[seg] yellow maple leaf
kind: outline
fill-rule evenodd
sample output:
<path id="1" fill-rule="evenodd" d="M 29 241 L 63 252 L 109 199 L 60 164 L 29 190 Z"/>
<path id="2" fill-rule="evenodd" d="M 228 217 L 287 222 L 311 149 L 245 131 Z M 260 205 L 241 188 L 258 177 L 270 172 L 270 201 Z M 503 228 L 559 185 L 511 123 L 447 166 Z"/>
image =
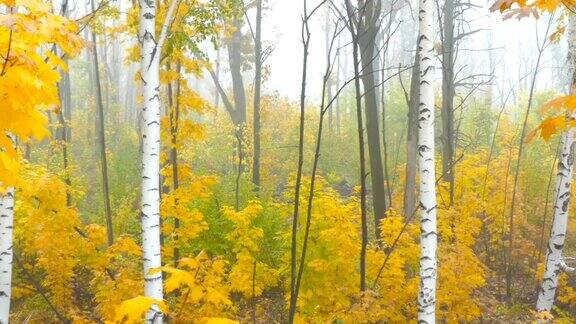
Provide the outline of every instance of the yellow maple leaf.
<path id="1" fill-rule="evenodd" d="M 182 286 L 187 286 L 192 289 L 196 284 L 195 276 L 193 273 L 168 266 L 164 266 L 161 270 L 171 275 L 165 280 L 165 289 L 167 293 L 169 293 L 178 289 Z"/>
<path id="2" fill-rule="evenodd" d="M 567 120 L 563 115 L 558 117 L 551 117 L 547 118 L 534 130 L 528 135 L 526 141 L 528 142 L 532 140 L 537 134 L 539 131 L 541 136 L 545 141 L 549 141 L 552 136 L 566 130 L 569 126 L 573 126 L 575 122 Z"/>
<path id="3" fill-rule="evenodd" d="M 537 7 L 537 8 L 543 11 L 553 12 L 555 10 L 562 4 L 562 2 L 557 0 L 539 0 L 535 3 Z"/>
<path id="4" fill-rule="evenodd" d="M 576 111 L 576 95 L 569 95 L 567 96 L 562 96 L 551 100 L 544 104 L 541 109 L 542 113 L 552 110 L 560 111 L 564 108 L 568 113 Z"/>
<path id="5" fill-rule="evenodd" d="M 139 295 L 131 299 L 124 301 L 117 307 L 116 312 L 114 323 L 140 323 L 144 315 L 153 305 L 157 306 L 160 311 L 166 314 L 168 313 L 168 308 L 164 302 L 156 299 L 144 296 Z"/>

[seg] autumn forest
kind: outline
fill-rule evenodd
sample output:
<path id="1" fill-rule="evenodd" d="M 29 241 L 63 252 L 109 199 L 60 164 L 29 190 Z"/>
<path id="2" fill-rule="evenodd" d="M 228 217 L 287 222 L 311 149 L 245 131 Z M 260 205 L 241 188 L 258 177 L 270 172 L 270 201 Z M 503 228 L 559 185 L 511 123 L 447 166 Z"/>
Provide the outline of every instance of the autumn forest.
<path id="1" fill-rule="evenodd" d="M 576 204 L 571 202 L 573 169 L 576 151 L 576 1 L 567 0 L 0 0 L 0 324 L 27 323 L 576 323 Z"/>

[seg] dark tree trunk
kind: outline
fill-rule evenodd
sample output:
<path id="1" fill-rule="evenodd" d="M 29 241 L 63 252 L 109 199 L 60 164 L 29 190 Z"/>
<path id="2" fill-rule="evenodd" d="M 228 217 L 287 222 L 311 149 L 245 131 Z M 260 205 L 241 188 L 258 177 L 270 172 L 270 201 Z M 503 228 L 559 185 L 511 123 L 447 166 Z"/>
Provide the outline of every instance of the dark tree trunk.
<path id="1" fill-rule="evenodd" d="M 69 72 L 62 69 L 59 71 L 61 79 L 58 83 L 58 92 L 61 105 L 57 113 L 57 115 L 61 129 L 60 138 L 62 146 L 63 167 L 65 171 L 65 175 L 64 180 L 67 186 L 66 191 L 66 202 L 68 207 L 72 205 L 70 189 L 71 185 L 71 178 L 69 172 L 69 159 L 68 148 L 71 138 L 71 131 L 68 123 L 71 119 L 71 88 Z M 68 1 L 63 1 L 61 8 L 61 16 L 68 17 Z M 68 65 L 68 59 L 64 57 L 64 61 L 67 67 Z M 58 53 L 58 49 L 54 48 L 57 55 Z"/>
<path id="2" fill-rule="evenodd" d="M 337 135 L 341 135 L 341 107 L 340 98 L 338 97 L 337 96 L 334 108 L 335 112 L 335 130 Z M 341 64 L 341 56 L 343 55 L 338 55 L 336 65 L 337 63 L 336 73 L 336 77 L 335 84 L 336 88 L 340 87 Z M 341 39 L 339 35 L 338 40 L 338 48 L 340 48 L 341 43 Z"/>
<path id="3" fill-rule="evenodd" d="M 366 291 L 366 255 L 368 240 L 368 233 L 366 209 L 366 175 L 365 160 L 364 137 L 363 121 L 362 118 L 360 83 L 359 79 L 355 77 L 355 94 L 357 117 L 358 143 L 359 147 L 360 179 L 361 186 L 360 190 L 361 226 L 361 234 L 362 240 L 361 244 L 360 267 L 360 291 Z M 353 50 L 354 72 L 357 77 L 360 73 L 358 66 L 359 64 L 358 53 L 358 35 L 353 35 Z M 379 229 L 376 225 L 375 233 L 379 233 Z M 381 199 L 385 199 L 383 195 Z"/>
<path id="4" fill-rule="evenodd" d="M 257 0 L 257 4 L 255 40 L 255 74 L 254 87 L 253 136 L 253 143 L 254 147 L 253 160 L 252 181 L 258 189 L 260 185 L 260 167 L 261 145 L 260 128 L 261 130 L 260 117 L 260 105 L 262 70 L 262 57 L 261 34 L 262 8 L 262 0 Z"/>
<path id="5" fill-rule="evenodd" d="M 65 111 L 70 108 L 66 108 L 70 103 L 70 89 L 69 76 L 68 72 L 61 71 L 61 80 L 58 84 L 59 95 L 61 103 L 61 106 L 57 113 L 60 129 L 60 138 L 62 149 L 63 168 L 65 172 L 64 181 L 68 187 L 66 190 L 66 198 L 67 206 L 71 207 L 71 194 L 70 192 L 71 180 L 69 172 L 69 161 L 68 146 L 70 142 L 69 137 L 69 132 L 68 121 L 65 116 Z"/>
<path id="6" fill-rule="evenodd" d="M 172 89 L 172 82 L 169 83 L 168 88 L 168 95 L 170 111 L 169 115 L 171 140 L 170 161 L 172 167 L 173 191 L 176 191 L 179 187 L 178 158 L 177 140 L 180 112 L 179 106 L 180 88 L 180 76 L 176 81 L 175 98 Z M 179 237 L 175 234 L 174 241 L 175 239 L 174 256 L 174 266 L 177 268 L 180 257 L 180 251 L 177 242 Z M 174 227 L 176 230 L 180 228 L 180 222 L 178 218 L 174 218 Z M 181 67 L 178 62 L 176 69 L 178 76 L 180 75 Z M 179 203 L 176 200 L 175 204 Z"/>
<path id="7" fill-rule="evenodd" d="M 304 13 L 305 17 L 302 23 L 303 32 L 302 37 L 303 50 L 302 59 L 302 73 L 300 99 L 299 103 L 300 107 L 299 122 L 298 162 L 297 169 L 294 192 L 294 207 L 292 217 L 291 231 L 290 260 L 290 299 L 289 306 L 288 323 L 293 324 L 296 311 L 299 292 L 299 288 L 297 280 L 298 275 L 297 244 L 297 236 L 299 224 L 300 206 L 300 198 L 302 181 L 304 157 L 304 151 L 305 111 L 306 90 L 307 80 L 307 73 L 309 50 L 310 37 L 311 37 L 308 25 L 307 0 L 304 0 Z"/>
<path id="8" fill-rule="evenodd" d="M 93 52 L 94 70 L 97 113 L 98 125 L 97 129 L 98 133 L 99 146 L 99 150 L 101 161 L 102 180 L 105 212 L 107 232 L 107 242 L 109 246 L 113 244 L 113 232 L 111 208 L 109 189 L 108 173 L 108 169 L 106 151 L 105 126 L 104 113 L 104 106 L 102 97 L 101 82 L 99 68 L 98 47 L 94 45 Z M 95 45 L 96 43 L 96 36 L 94 32 L 92 32 L 92 40 Z M 91 1 L 93 12 L 94 10 L 94 0 Z"/>
<path id="9" fill-rule="evenodd" d="M 362 45 L 362 38 L 366 36 L 366 29 L 362 27 L 369 21 L 371 16 L 367 10 L 373 10 L 372 6 L 368 7 L 363 4 L 363 1 L 358 1 L 360 11 L 356 17 L 350 0 L 345 1 L 348 18 L 348 27 L 351 34 L 353 50 L 354 78 L 355 86 L 355 97 L 360 167 L 360 179 L 361 187 L 360 192 L 361 232 L 360 273 L 360 291 L 366 291 L 366 256 L 368 240 L 368 228 L 366 210 L 366 175 L 364 140 L 364 128 L 363 124 L 360 82 L 360 76 L 363 75 L 362 79 L 366 79 L 366 72 L 369 78 L 368 82 L 371 86 L 364 82 L 364 87 L 365 109 L 372 107 L 376 115 L 372 121 L 378 126 L 378 114 L 376 104 L 376 92 L 374 86 L 374 75 L 369 72 L 378 73 L 371 70 L 372 64 L 370 61 L 367 65 L 359 56 L 359 49 L 361 53 L 368 52 L 370 57 L 375 52 Z M 379 239 L 378 214 L 375 214 L 375 227 L 376 237 Z M 366 98 L 369 94 L 373 94 L 373 106 L 368 105 Z M 384 201 L 384 191 L 382 190 L 379 201 Z M 372 39 L 372 46 L 374 45 L 376 33 L 374 33 Z M 376 196 L 373 196 L 374 202 L 376 202 Z M 360 63 L 362 63 L 363 69 L 360 68 Z M 380 171 L 382 166 L 380 161 Z M 374 207 L 376 213 L 376 203 Z"/>
<path id="10" fill-rule="evenodd" d="M 234 108 L 234 112 L 232 118 L 237 127 L 246 123 L 246 101 L 244 84 L 242 74 L 241 34 L 241 24 L 238 19 L 234 19 L 233 23 L 235 30 L 230 39 L 227 40 L 230 70 L 233 84 Z"/>
<path id="11" fill-rule="evenodd" d="M 375 70 L 378 59 L 375 55 L 376 49 L 376 38 L 378 31 L 380 19 L 381 0 L 375 1 L 369 1 L 365 5 L 364 1 L 359 1 L 359 11 L 358 38 L 359 48 L 361 56 L 362 68 L 359 72 L 361 77 L 364 88 L 364 99 L 366 122 L 367 138 L 369 157 L 373 207 L 374 211 L 375 233 L 377 240 L 381 237 L 378 229 L 381 219 L 385 217 L 386 203 L 383 166 L 380 143 L 379 118 L 377 95 L 378 96 L 376 80 L 379 73 Z"/>
<path id="12" fill-rule="evenodd" d="M 62 77 L 61 82 L 61 89 L 64 93 L 61 97 L 62 110 L 63 116 L 67 122 L 70 122 L 72 117 L 72 106 L 71 89 L 70 76 L 68 72 L 63 72 L 65 73 L 61 73 Z M 67 142 L 71 141 L 72 132 L 70 127 L 67 127 L 65 133 L 65 138 Z M 64 60 L 67 67 L 69 63 L 68 59 Z"/>
<path id="13" fill-rule="evenodd" d="M 416 206 L 416 184 L 417 162 L 417 149 L 418 133 L 417 126 L 419 95 L 419 56 L 416 52 L 414 64 L 412 70 L 409 104 L 408 110 L 407 141 L 407 151 L 406 174 L 404 201 L 404 214 L 406 218 L 414 213 Z"/>
<path id="14" fill-rule="evenodd" d="M 216 68 L 215 73 L 217 82 L 219 82 L 220 70 L 221 64 L 220 66 L 221 56 L 221 49 L 222 48 L 218 47 L 217 52 L 216 64 Z M 220 105 L 220 95 L 218 89 L 216 89 L 215 97 L 214 101 L 215 103 L 214 104 L 217 111 Z"/>
<path id="15" fill-rule="evenodd" d="M 455 49 L 454 38 L 454 14 L 455 0 L 446 0 L 443 10 L 443 16 L 444 22 L 443 26 L 442 63 L 443 67 L 442 72 L 442 125 L 443 129 L 442 136 L 442 171 L 444 175 L 444 180 L 450 183 L 450 205 L 453 205 L 454 195 L 454 178 L 453 165 L 455 146 L 456 142 L 455 138 L 454 117 L 454 97 L 455 93 L 454 76 L 454 68 L 455 58 L 454 53 Z"/>
<path id="16" fill-rule="evenodd" d="M 326 54 L 327 60 L 330 60 L 330 50 L 331 42 L 330 37 L 331 33 L 330 24 L 331 23 L 330 18 L 330 7 L 325 7 L 327 8 L 326 12 L 325 23 L 325 44 Z M 330 133 L 334 133 L 334 112 L 333 105 L 328 106 L 328 129 Z M 327 102 L 331 101 L 333 96 L 332 91 L 333 83 L 332 78 L 333 77 L 329 76 L 327 82 L 326 88 L 327 98 Z"/>
<path id="17" fill-rule="evenodd" d="M 228 50 L 229 64 L 233 86 L 233 92 L 234 102 L 232 103 L 226 94 L 219 80 L 219 76 L 210 68 L 209 71 L 219 94 L 223 101 L 226 110 L 235 126 L 235 136 L 237 140 L 238 168 L 238 172 L 236 180 L 235 197 L 236 195 L 236 205 L 239 209 L 239 201 L 240 181 L 243 170 L 244 153 L 243 148 L 245 140 L 246 114 L 246 100 L 244 84 L 242 74 L 241 27 L 241 23 L 238 18 L 234 18 L 232 22 L 235 29 L 231 36 L 225 42 Z"/>

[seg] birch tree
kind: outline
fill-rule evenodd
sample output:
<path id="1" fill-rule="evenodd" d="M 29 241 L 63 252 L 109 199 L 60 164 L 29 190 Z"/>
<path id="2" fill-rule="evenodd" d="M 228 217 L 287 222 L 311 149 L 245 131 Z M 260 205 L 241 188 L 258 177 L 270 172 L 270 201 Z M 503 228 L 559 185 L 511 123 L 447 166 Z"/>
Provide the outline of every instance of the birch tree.
<path id="1" fill-rule="evenodd" d="M 420 78 L 418 117 L 418 157 L 420 186 L 421 234 L 420 242 L 421 246 L 420 267 L 420 285 L 418 297 L 418 323 L 435 323 L 437 264 L 436 254 L 437 244 L 436 219 L 436 203 L 434 140 L 434 91 L 433 87 L 434 73 L 433 31 L 432 27 L 433 13 L 433 0 L 420 0 L 418 49 Z"/>
<path id="2" fill-rule="evenodd" d="M 13 229 L 14 207 L 14 188 L 9 188 L 5 194 L 0 197 L 0 323 L 4 324 L 9 322 L 10 303 L 11 295 L 12 271 L 13 245 Z"/>
<path id="3" fill-rule="evenodd" d="M 172 17 L 179 1 L 172 0 L 157 40 L 156 35 L 155 24 L 156 18 L 156 1 L 140 0 L 139 33 L 138 37 L 141 51 L 140 74 L 142 81 L 143 102 L 141 126 L 142 130 L 142 166 L 141 209 L 142 243 L 144 276 L 145 282 L 145 296 L 158 300 L 163 300 L 163 282 L 161 272 L 151 272 L 151 269 L 161 268 L 160 213 L 160 185 L 159 181 L 160 153 L 160 80 L 159 75 L 160 53 L 167 34 Z M 162 314 L 157 306 L 153 305 L 146 315 L 147 322 L 162 323 Z"/>
<path id="4" fill-rule="evenodd" d="M 556 196 L 554 206 L 553 219 L 551 232 L 548 244 L 545 271 L 543 279 L 538 294 L 538 298 L 536 306 L 537 311 L 550 311 L 554 303 L 558 283 L 559 275 L 568 269 L 562 255 L 566 234 L 568 219 L 569 201 L 570 201 L 574 155 L 574 137 L 576 130 L 575 128 L 571 128 L 561 136 L 560 152 L 556 182 Z M 570 15 L 569 22 L 570 27 L 569 44 L 569 64 L 572 71 L 572 78 L 570 84 L 571 94 L 574 94 L 576 87 L 576 15 Z M 569 119 L 575 119 L 573 114 Z"/>

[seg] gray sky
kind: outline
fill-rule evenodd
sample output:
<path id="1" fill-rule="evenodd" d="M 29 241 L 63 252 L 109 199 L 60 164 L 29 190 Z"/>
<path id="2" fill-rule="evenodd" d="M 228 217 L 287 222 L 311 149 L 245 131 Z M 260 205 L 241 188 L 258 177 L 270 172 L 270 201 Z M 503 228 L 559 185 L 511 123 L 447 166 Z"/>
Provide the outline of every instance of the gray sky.
<path id="1" fill-rule="evenodd" d="M 519 21 L 515 19 L 503 21 L 500 13 L 490 13 L 487 4 L 483 1 L 472 1 L 484 7 L 468 14 L 473 29 L 484 29 L 469 38 L 469 41 L 462 46 L 465 50 L 458 55 L 462 65 L 476 62 L 475 70 L 486 69 L 478 72 L 487 73 L 489 56 L 487 52 L 479 51 L 488 47 L 495 48 L 493 54 L 497 64 L 496 73 L 500 82 L 508 84 L 517 80 L 521 69 L 528 64 L 531 68 L 537 55 L 536 46 L 535 27 L 538 23 L 540 33 L 544 32 L 549 17 L 544 16 L 537 20 L 533 18 L 525 18 Z M 270 0 L 268 5 L 271 9 L 265 12 L 263 24 L 263 37 L 265 41 L 276 43 L 275 51 L 266 63 L 272 69 L 270 78 L 265 84 L 266 91 L 277 91 L 281 94 L 295 100 L 299 97 L 301 75 L 302 53 L 301 30 L 302 0 Z M 311 24 L 312 39 L 310 48 L 309 67 L 309 91 L 311 100 L 319 97 L 321 77 L 325 65 L 324 26 L 324 14 L 322 10 L 315 17 Z M 548 87 L 552 77 L 551 72 L 553 65 L 551 58 L 555 49 L 549 48 L 544 56 L 542 70 L 538 79 L 541 87 Z M 310 0 L 308 7 L 312 8 L 318 0 Z M 407 24 L 415 24 L 412 20 L 403 22 Z M 551 33 L 555 30 L 557 24 L 553 24 Z M 435 77 L 441 77 L 438 70 Z"/>
<path id="2" fill-rule="evenodd" d="M 476 4 L 483 7 L 467 12 L 470 30 L 481 29 L 481 31 L 471 36 L 461 45 L 457 60 L 457 69 L 462 67 L 464 75 L 471 73 L 489 73 L 490 69 L 488 48 L 493 48 L 492 53 L 495 64 L 495 97 L 501 91 L 507 92 L 511 84 L 517 87 L 520 76 L 533 71 L 537 55 L 537 40 L 541 42 L 549 16 L 543 16 L 538 19 L 531 18 L 503 20 L 500 13 L 489 13 L 489 4 L 482 0 L 471 0 Z M 301 28 L 303 5 L 303 0 L 269 0 L 263 18 L 263 40 L 265 44 L 275 44 L 274 51 L 265 63 L 271 73 L 263 85 L 264 93 L 277 92 L 281 95 L 295 101 L 299 100 L 302 69 L 302 51 Z M 321 81 L 325 66 L 325 9 L 320 9 L 310 23 L 311 33 L 311 40 L 309 52 L 307 93 L 308 103 L 312 104 L 319 99 L 321 92 Z M 551 89 L 558 77 L 559 65 L 564 65 L 566 48 L 564 39 L 559 44 L 549 47 L 544 53 L 537 81 L 537 89 Z M 392 37 L 390 46 L 406 58 L 410 59 L 413 54 L 414 48 L 403 48 L 398 33 Z M 209 96 L 213 96 L 213 85 L 211 79 L 206 79 L 202 82 L 194 84 L 196 89 Z M 229 72 L 225 69 L 228 62 L 224 61 L 221 77 L 226 87 L 230 86 Z M 402 23 L 417 29 L 416 22 L 404 14 Z M 437 60 L 436 85 L 439 89 L 441 82 L 441 64 Z M 246 88 L 252 85 L 252 70 L 245 75 Z M 310 11 L 320 0 L 309 0 L 308 7 Z M 255 12 L 251 10 L 248 14 L 253 26 Z M 531 73 L 526 79 L 523 85 L 525 89 L 531 79 Z M 412 10 L 418 7 L 414 0 L 410 0 Z M 351 61 L 351 54 L 346 54 L 341 58 Z M 406 5 L 402 9 L 405 14 L 410 10 L 410 6 Z M 550 33 L 556 29 L 557 23 L 553 23 Z M 537 25 L 540 38 L 535 37 Z M 348 30 L 342 33 L 348 38 Z M 348 63 L 348 69 L 352 70 L 352 64 Z M 407 73 L 404 78 L 410 78 Z"/>

